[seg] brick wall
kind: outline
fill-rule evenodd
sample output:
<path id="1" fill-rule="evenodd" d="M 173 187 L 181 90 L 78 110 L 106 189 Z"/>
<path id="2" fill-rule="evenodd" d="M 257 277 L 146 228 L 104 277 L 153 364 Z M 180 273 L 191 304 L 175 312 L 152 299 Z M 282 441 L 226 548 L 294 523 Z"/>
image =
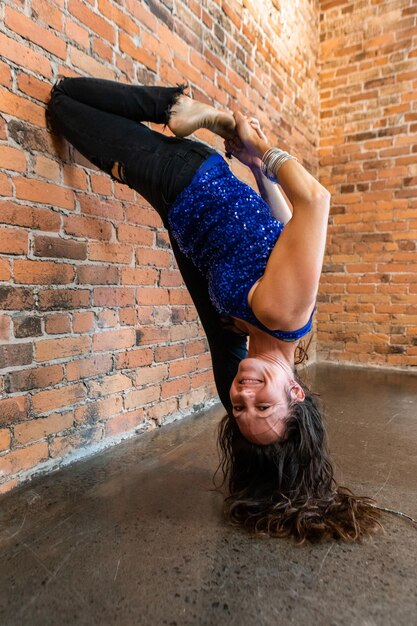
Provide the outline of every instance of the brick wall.
<path id="1" fill-rule="evenodd" d="M 328 249 L 322 281 L 318 322 L 319 359 L 411 368 L 417 366 L 417 137 L 417 4 L 415 0 L 364 1 L 360 0 L 322 0 L 321 5 L 320 85 L 321 89 L 320 172 L 322 181 L 332 192 L 332 212 Z"/>
<path id="2" fill-rule="evenodd" d="M 50 87 L 59 75 L 90 75 L 130 82 L 168 84 L 189 80 L 195 95 L 220 107 L 239 107 L 248 113 L 257 114 L 272 139 L 300 156 L 312 173 L 317 173 L 316 148 L 318 141 L 318 87 L 317 80 L 318 20 L 317 3 L 303 0 L 297 4 L 272 0 L 146 0 L 25 0 L 5 0 L 0 6 L 0 169 L 0 490 L 6 491 L 38 470 L 56 466 L 75 451 L 95 449 L 137 428 L 153 428 L 171 415 L 185 414 L 215 396 L 205 338 L 168 246 L 168 240 L 157 215 L 132 190 L 115 183 L 95 169 L 65 143 L 54 143 L 45 128 L 44 107 Z M 203 131 L 198 136 L 220 147 L 222 143 Z M 237 174 L 245 176 L 243 169 L 234 164 Z"/>

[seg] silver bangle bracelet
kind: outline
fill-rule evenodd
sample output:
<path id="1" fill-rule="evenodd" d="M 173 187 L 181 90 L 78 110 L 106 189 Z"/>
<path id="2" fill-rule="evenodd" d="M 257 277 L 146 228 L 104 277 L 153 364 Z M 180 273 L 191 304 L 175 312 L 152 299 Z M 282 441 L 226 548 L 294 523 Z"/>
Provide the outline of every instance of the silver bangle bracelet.
<path id="1" fill-rule="evenodd" d="M 297 158 L 284 151 L 277 148 L 271 148 L 265 152 L 262 158 L 261 170 L 266 177 L 273 182 L 278 182 L 277 178 L 277 174 L 279 170 L 286 161 L 292 159 L 298 161 Z"/>

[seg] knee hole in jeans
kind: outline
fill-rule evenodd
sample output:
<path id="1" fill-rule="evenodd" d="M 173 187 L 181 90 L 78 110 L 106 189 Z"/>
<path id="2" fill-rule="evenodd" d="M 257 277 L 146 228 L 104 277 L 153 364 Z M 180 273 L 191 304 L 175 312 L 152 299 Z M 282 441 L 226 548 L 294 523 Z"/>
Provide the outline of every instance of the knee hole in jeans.
<path id="1" fill-rule="evenodd" d="M 115 161 L 111 169 L 111 175 L 113 179 L 124 184 L 126 184 L 125 169 L 123 164 L 117 161 Z"/>

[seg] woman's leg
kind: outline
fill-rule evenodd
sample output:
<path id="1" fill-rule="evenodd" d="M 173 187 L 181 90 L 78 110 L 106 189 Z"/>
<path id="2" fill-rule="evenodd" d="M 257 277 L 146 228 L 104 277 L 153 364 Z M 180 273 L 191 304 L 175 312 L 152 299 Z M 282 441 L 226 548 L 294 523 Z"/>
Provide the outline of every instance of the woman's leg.
<path id="1" fill-rule="evenodd" d="M 198 142 L 175 137 L 169 137 L 157 132 L 138 122 L 144 120 L 165 123 L 169 118 L 170 109 L 184 88 L 133 87 L 99 79 L 80 79 L 63 79 L 53 90 L 47 113 L 51 127 L 62 135 L 96 166 L 135 189 L 156 209 L 166 224 L 168 210 L 179 193 L 188 185 L 197 169 L 214 150 Z"/>
<path id="2" fill-rule="evenodd" d="M 57 91 L 79 102 L 98 110 L 117 115 L 136 122 L 151 122 L 163 124 L 168 124 L 171 108 L 183 93 L 186 87 L 184 84 L 176 87 L 160 87 L 131 85 L 103 79 L 80 77 L 63 79 L 53 88 L 53 94 Z"/>

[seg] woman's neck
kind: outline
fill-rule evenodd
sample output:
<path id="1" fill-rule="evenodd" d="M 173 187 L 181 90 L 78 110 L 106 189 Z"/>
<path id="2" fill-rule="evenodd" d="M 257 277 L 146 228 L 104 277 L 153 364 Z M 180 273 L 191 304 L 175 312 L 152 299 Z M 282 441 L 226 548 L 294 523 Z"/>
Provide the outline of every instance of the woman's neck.
<path id="1" fill-rule="evenodd" d="M 298 342 L 285 342 L 273 337 L 262 331 L 251 326 L 248 330 L 249 334 L 248 357 L 258 357 L 276 363 L 281 362 L 285 362 L 292 370 L 294 366 L 294 356 L 297 345 Z"/>

